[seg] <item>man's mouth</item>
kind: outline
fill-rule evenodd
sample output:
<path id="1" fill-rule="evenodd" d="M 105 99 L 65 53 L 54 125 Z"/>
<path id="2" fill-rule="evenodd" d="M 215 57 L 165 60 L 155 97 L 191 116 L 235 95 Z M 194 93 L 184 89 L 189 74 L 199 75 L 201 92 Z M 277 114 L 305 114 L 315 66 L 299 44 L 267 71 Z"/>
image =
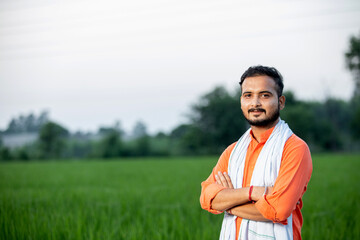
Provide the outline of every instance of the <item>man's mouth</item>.
<path id="1" fill-rule="evenodd" d="M 264 112 L 265 114 L 265 110 L 264 109 L 256 108 L 257 109 L 254 108 L 247 111 L 250 113 L 253 112 L 255 113 L 259 113 Z"/>

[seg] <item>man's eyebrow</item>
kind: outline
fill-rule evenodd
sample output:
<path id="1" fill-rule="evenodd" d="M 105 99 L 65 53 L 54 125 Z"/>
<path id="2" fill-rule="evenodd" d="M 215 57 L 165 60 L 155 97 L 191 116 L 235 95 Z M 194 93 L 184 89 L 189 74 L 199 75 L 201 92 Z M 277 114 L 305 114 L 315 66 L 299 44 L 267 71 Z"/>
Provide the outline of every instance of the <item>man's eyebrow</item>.
<path id="1" fill-rule="evenodd" d="M 260 91 L 259 94 L 262 94 L 267 93 L 273 95 L 273 93 L 269 91 L 265 90 L 264 91 Z M 242 93 L 242 95 L 250 93 L 254 93 L 250 91 L 246 91 Z"/>
<path id="2" fill-rule="evenodd" d="M 273 93 L 269 91 L 262 91 L 258 93 L 260 94 L 267 93 L 272 95 Z"/>

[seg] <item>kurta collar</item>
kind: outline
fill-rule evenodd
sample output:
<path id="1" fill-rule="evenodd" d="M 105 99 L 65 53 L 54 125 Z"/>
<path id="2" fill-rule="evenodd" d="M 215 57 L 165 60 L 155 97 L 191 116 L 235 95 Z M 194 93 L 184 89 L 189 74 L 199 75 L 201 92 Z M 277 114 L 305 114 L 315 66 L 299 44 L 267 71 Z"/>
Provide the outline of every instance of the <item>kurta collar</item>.
<path id="1" fill-rule="evenodd" d="M 259 143 L 265 143 L 270 136 L 275 127 L 275 126 L 271 128 L 265 131 L 265 132 L 260 135 Z M 252 139 L 257 142 L 256 138 L 254 137 L 253 132 L 254 131 L 250 130 L 250 134 Z"/>

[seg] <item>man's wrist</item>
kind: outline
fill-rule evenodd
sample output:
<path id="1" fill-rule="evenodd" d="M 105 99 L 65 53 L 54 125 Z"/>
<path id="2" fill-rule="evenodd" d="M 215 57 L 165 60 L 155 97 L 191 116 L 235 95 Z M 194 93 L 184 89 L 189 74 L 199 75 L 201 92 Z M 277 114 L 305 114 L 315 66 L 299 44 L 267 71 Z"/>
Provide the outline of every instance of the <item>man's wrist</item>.
<path id="1" fill-rule="evenodd" d="M 248 198 L 250 202 L 252 201 L 252 197 L 253 185 L 251 185 L 249 189 L 249 193 Z"/>

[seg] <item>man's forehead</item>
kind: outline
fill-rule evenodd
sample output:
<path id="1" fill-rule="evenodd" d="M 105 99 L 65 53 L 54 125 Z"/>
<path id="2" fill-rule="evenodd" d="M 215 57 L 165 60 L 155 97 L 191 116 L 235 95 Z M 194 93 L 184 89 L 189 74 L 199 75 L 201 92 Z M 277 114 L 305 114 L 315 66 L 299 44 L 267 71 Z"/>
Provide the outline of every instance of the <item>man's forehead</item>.
<path id="1" fill-rule="evenodd" d="M 248 77 L 244 79 L 242 86 L 242 92 L 247 91 L 254 91 L 252 90 L 261 91 L 276 91 L 276 84 L 274 80 L 271 77 L 267 76 L 255 76 L 251 77 Z"/>

